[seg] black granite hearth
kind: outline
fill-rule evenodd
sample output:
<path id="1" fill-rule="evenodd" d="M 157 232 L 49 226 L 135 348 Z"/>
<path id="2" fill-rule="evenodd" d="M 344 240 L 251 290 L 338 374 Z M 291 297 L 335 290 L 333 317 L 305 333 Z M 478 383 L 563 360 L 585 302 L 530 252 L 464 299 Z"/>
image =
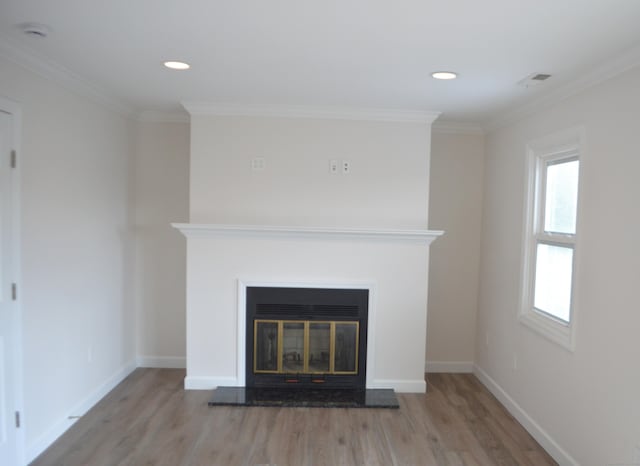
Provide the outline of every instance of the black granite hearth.
<path id="1" fill-rule="evenodd" d="M 219 387 L 213 391 L 213 396 L 208 403 L 209 406 L 252 406 L 275 407 L 311 407 L 334 408 L 387 408 L 398 409 L 399 405 L 394 390 L 390 389 L 301 389 L 267 388 L 223 387 Z"/>

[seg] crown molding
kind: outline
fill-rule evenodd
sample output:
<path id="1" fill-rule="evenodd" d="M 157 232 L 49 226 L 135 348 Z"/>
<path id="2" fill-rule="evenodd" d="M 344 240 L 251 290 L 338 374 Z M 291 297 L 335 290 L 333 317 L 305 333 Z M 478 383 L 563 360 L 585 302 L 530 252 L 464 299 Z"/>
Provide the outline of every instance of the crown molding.
<path id="1" fill-rule="evenodd" d="M 292 105 L 255 105 L 224 103 L 192 102 L 182 102 L 183 107 L 192 115 L 205 116 L 249 116 L 268 117 L 303 118 L 378 121 L 405 122 L 418 122 L 430 124 L 439 116 L 441 112 L 401 109 L 372 108 L 331 107 Z"/>
<path id="2" fill-rule="evenodd" d="M 485 131 L 482 127 L 476 124 L 461 122 L 442 120 L 436 120 L 432 126 L 432 131 L 436 133 L 455 134 L 485 135 Z"/>
<path id="3" fill-rule="evenodd" d="M 184 112 L 178 111 L 173 111 L 167 112 L 150 110 L 146 110 L 138 113 L 136 120 L 140 122 L 159 123 L 190 123 L 190 118 L 188 114 Z"/>
<path id="4" fill-rule="evenodd" d="M 615 77 L 627 71 L 640 65 L 640 46 L 636 46 L 615 57 L 602 63 L 596 68 L 584 74 L 579 78 L 568 83 L 528 103 L 513 110 L 504 113 L 489 121 L 483 126 L 487 133 L 516 122 L 534 114 L 539 111 L 580 93 L 592 87 Z"/>
<path id="5" fill-rule="evenodd" d="M 108 94 L 107 92 L 63 66 L 44 58 L 29 50 L 11 43 L 5 37 L 0 37 L 0 56 L 46 79 L 53 81 L 66 89 L 91 100 L 125 117 L 130 117 L 133 113 L 133 107 Z"/>

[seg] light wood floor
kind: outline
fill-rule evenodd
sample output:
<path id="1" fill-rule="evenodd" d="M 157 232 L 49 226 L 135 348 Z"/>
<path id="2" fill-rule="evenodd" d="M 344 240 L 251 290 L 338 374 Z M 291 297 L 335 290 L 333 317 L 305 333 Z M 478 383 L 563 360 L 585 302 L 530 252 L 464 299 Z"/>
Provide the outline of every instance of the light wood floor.
<path id="1" fill-rule="evenodd" d="M 183 391 L 184 370 L 158 369 L 138 369 L 110 393 L 36 460 L 32 465 L 257 465 L 268 464 L 281 466 L 316 465 L 552 465 L 556 464 L 472 374 L 428 374 L 428 394 L 399 394 L 400 409 L 354 409 L 207 407 L 211 391 Z"/>

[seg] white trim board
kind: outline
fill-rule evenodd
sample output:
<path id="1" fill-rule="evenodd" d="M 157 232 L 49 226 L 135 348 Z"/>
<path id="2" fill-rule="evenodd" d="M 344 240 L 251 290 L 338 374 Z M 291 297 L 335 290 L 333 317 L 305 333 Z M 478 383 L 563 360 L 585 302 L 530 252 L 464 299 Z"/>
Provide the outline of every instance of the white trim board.
<path id="1" fill-rule="evenodd" d="M 470 361 L 426 361 L 425 366 L 425 373 L 473 373 L 474 369 L 474 362 Z"/>
<path id="2" fill-rule="evenodd" d="M 318 106 L 290 105 L 262 105 L 240 104 L 208 102 L 195 102 L 183 101 L 182 105 L 191 115 L 212 116 L 241 116 L 264 117 L 299 118 L 333 119 L 340 120 L 382 121 L 403 122 L 417 122 L 430 124 L 439 117 L 440 112 L 409 109 L 377 108 L 365 108 Z"/>
<path id="3" fill-rule="evenodd" d="M 477 124 L 471 123 L 461 122 L 450 120 L 437 120 L 432 125 L 432 133 L 457 134 L 485 135 L 485 130 Z"/>
<path id="4" fill-rule="evenodd" d="M 371 388 L 376 389 L 381 388 L 392 389 L 399 393 L 418 393 L 422 394 L 426 393 L 426 380 L 404 380 L 382 379 L 374 379 L 371 384 L 368 384 L 367 388 Z"/>
<path id="5" fill-rule="evenodd" d="M 240 386 L 237 379 L 233 377 L 201 377 L 195 376 L 191 377 L 187 376 L 184 381 L 184 386 L 185 390 L 211 390 L 221 386 Z M 426 382 L 423 380 L 393 380 L 380 379 L 374 380 L 368 388 L 388 388 L 393 389 L 399 393 L 426 393 Z"/>
<path id="6" fill-rule="evenodd" d="M 12 203 L 11 208 L 12 244 L 14 248 L 12 264 L 10 270 L 13 282 L 17 284 L 18 290 L 22 289 L 21 219 L 22 167 L 22 105 L 14 100 L 0 96 L 0 111 L 11 114 L 11 135 L 12 149 L 16 151 L 17 157 L 16 167 L 12 169 L 11 196 Z M 23 347 L 23 320 L 22 293 L 18 292 L 14 305 L 15 318 L 13 322 L 15 339 L 13 350 L 15 366 L 14 370 L 15 382 L 13 388 L 13 410 L 24 414 L 24 370 Z M 26 453 L 26 440 L 25 429 L 16 429 L 16 444 L 17 461 L 24 462 Z"/>
<path id="7" fill-rule="evenodd" d="M 177 229 L 187 238 L 220 235 L 242 235 L 289 237 L 296 237 L 300 238 L 313 237 L 344 239 L 365 239 L 424 242 L 428 245 L 445 232 L 438 230 L 410 230 L 347 228 L 310 227 L 288 226 L 249 225 L 206 224 L 184 223 L 171 223 L 173 227 Z"/>
<path id="8" fill-rule="evenodd" d="M 640 46 L 634 46 L 621 54 L 603 62 L 594 69 L 588 71 L 580 77 L 565 84 L 556 89 L 543 94 L 538 98 L 523 105 L 501 113 L 488 121 L 483 126 L 487 133 L 516 122 L 580 93 L 592 87 L 615 77 L 635 67 L 640 65 Z"/>
<path id="9" fill-rule="evenodd" d="M 123 366 L 85 398 L 68 411 L 68 415 L 63 417 L 56 422 L 45 432 L 27 446 L 27 464 L 31 462 L 50 446 L 76 422 L 77 418 L 69 419 L 69 416 L 82 416 L 85 414 L 114 388 L 137 368 L 133 360 Z"/>
<path id="10" fill-rule="evenodd" d="M 579 463 L 568 454 L 530 415 L 492 378 L 480 367 L 476 363 L 473 373 L 481 382 L 516 419 L 543 448 L 548 453 L 558 462 L 560 466 L 579 466 Z"/>
<path id="11" fill-rule="evenodd" d="M 127 117 L 131 116 L 133 112 L 133 107 L 110 94 L 98 86 L 59 64 L 48 60 L 36 54 L 10 42 L 6 38 L 0 38 L 0 56 L 44 78 L 52 81 L 66 89 L 90 100 L 110 110 Z"/>
<path id="12" fill-rule="evenodd" d="M 187 376 L 184 380 L 184 390 L 209 390 L 217 388 L 219 386 L 239 386 L 237 378 L 232 377 L 217 377 L 195 376 Z"/>

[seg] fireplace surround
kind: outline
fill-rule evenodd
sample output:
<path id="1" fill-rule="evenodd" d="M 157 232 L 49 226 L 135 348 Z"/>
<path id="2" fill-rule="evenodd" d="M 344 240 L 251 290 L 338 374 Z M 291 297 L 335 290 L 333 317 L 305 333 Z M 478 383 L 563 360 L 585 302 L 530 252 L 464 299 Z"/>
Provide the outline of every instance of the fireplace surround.
<path id="1" fill-rule="evenodd" d="M 393 388 L 397 392 L 425 393 L 426 387 L 424 376 L 429 244 L 443 232 L 426 230 L 409 230 L 290 227 L 205 224 L 174 224 L 187 238 L 187 370 L 185 389 L 210 389 L 218 387 L 246 387 L 246 288 L 250 286 L 365 289 L 369 291 L 365 383 L 367 389 Z"/>

